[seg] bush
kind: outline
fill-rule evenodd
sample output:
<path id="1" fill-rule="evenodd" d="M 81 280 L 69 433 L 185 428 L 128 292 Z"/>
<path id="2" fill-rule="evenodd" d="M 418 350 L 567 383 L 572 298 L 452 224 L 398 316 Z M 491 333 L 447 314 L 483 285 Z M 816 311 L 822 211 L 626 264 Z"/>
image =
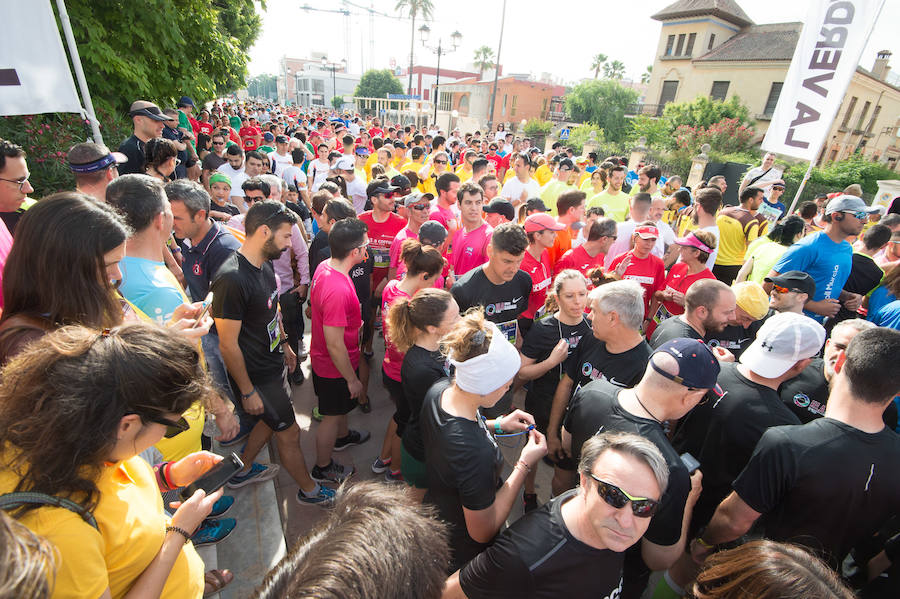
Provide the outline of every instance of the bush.
<path id="1" fill-rule="evenodd" d="M 726 101 L 713 100 L 705 96 L 699 96 L 693 102 L 673 103 L 667 104 L 664 109 L 662 118 L 669 123 L 673 131 L 682 125 L 707 128 L 726 119 L 734 119 L 740 124 L 753 125 L 752 121 L 749 116 L 749 109 L 742 105 L 738 97 L 734 96 Z"/>
<path id="2" fill-rule="evenodd" d="M 855 154 L 845 160 L 826 164 L 812 170 L 810 178 L 801 196 L 801 201 L 814 199 L 815 194 L 841 191 L 850 184 L 857 183 L 862 187 L 865 196 L 870 199 L 877 193 L 878 185 L 877 180 L 893 180 L 900 179 L 900 175 L 879 163 L 872 162 L 859 154 Z M 784 178 L 787 187 L 786 194 L 795 194 L 805 174 L 808 165 L 804 163 L 792 166 L 785 171 Z"/>
<path id="3" fill-rule="evenodd" d="M 670 150 L 674 148 L 672 133 L 673 129 L 667 120 L 660 118 L 655 118 L 648 115 L 641 114 L 634 117 L 631 121 L 631 131 L 627 139 L 635 145 L 641 137 L 647 138 L 645 144 L 647 148 L 658 150 Z"/>
<path id="4" fill-rule="evenodd" d="M 77 115 L 69 113 L 49 113 L 37 115 L 11 116 L 0 118 L 0 137 L 22 146 L 26 153 L 31 185 L 35 188 L 34 197 L 38 198 L 58 191 L 75 188 L 74 178 L 66 163 L 66 154 L 73 145 L 87 140 L 91 133 L 89 124 Z M 131 122 L 123 117 L 114 117 L 102 108 L 96 107 L 105 143 L 113 150 L 133 132 Z"/>
<path id="5" fill-rule="evenodd" d="M 674 131 L 676 150 L 691 153 L 698 153 L 702 145 L 707 143 L 718 153 L 726 154 L 750 150 L 754 133 L 753 128 L 743 124 L 736 118 L 726 118 L 707 127 L 700 126 L 680 125 Z"/>
<path id="6" fill-rule="evenodd" d="M 590 80 L 578 84 L 572 91 L 566 95 L 566 111 L 575 121 L 593 124 L 603 130 L 609 140 L 619 142 L 624 140 L 629 128 L 625 114 L 629 107 L 635 103 L 639 96 L 638 91 L 622 86 L 619 82 L 611 80 Z"/>
<path id="7" fill-rule="evenodd" d="M 574 149 L 576 153 L 581 154 L 583 151 L 584 143 L 590 140 L 591 132 L 595 134 L 594 141 L 601 143 L 604 139 L 604 134 L 603 130 L 595 126 L 589 125 L 580 125 L 575 127 L 570 130 L 570 135 L 568 140 L 560 140 L 566 147 L 570 147 Z"/>
<path id="8" fill-rule="evenodd" d="M 531 137 L 548 135 L 551 131 L 553 127 L 553 122 L 534 118 L 527 121 L 523 128 L 524 135 Z"/>

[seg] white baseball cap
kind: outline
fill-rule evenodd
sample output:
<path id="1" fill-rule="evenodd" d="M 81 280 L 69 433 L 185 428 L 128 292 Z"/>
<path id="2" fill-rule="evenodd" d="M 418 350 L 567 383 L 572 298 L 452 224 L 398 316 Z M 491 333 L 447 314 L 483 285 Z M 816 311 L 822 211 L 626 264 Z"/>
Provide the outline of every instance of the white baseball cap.
<path id="1" fill-rule="evenodd" d="M 766 320 L 760 328 L 754 341 L 741 355 L 740 362 L 759 375 L 768 378 L 776 378 L 782 375 L 798 361 L 815 356 L 823 346 L 826 334 L 823 326 L 808 316 L 796 313 L 783 312 L 774 315 Z"/>
<path id="2" fill-rule="evenodd" d="M 337 169 L 350 171 L 354 170 L 355 165 L 353 157 L 345 156 L 339 158 L 332 167 L 332 169 Z"/>

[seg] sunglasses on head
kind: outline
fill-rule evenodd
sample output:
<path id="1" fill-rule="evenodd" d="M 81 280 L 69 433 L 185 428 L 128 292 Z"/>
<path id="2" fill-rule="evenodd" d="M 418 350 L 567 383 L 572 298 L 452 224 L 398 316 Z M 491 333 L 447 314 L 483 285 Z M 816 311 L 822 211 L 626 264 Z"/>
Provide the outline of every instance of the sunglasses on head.
<path id="1" fill-rule="evenodd" d="M 633 497 L 618 487 L 600 479 L 592 473 L 590 473 L 591 478 L 597 482 L 598 493 L 604 500 L 607 504 L 617 509 L 622 509 L 630 500 L 632 511 L 634 516 L 642 518 L 648 518 L 654 515 L 658 509 L 659 501 L 647 498 Z"/>

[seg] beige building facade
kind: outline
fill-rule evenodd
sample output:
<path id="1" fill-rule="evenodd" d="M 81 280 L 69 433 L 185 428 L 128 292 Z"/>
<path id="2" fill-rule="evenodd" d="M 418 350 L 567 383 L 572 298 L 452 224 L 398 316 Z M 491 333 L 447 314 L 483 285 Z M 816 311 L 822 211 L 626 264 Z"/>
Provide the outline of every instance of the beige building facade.
<path id="1" fill-rule="evenodd" d="M 666 103 L 692 101 L 700 95 L 723 100 L 737 96 L 756 121 L 758 141 L 764 136 L 776 106 L 802 27 L 802 23 L 754 24 L 734 0 L 679 0 L 651 17 L 663 23 L 643 112 L 659 115 Z M 872 69 L 857 68 L 818 159 L 818 163 L 844 159 L 856 151 L 895 170 L 900 159 L 900 81 L 889 71 L 890 52 L 884 51 L 875 56 Z"/>

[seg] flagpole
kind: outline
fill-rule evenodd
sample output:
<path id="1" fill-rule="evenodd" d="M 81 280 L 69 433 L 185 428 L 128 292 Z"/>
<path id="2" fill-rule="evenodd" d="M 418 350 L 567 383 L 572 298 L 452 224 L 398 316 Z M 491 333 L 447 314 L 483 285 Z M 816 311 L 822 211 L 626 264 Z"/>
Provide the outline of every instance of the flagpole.
<path id="1" fill-rule="evenodd" d="M 66 41 L 67 46 L 85 107 L 86 115 L 90 123 L 95 143 L 103 144 L 102 137 L 83 70 L 64 0 L 56 0 L 59 15 Z"/>
<path id="2" fill-rule="evenodd" d="M 800 184 L 791 204 L 786 213 L 788 215 L 792 214 L 795 207 L 811 175 L 812 170 L 814 167 L 814 161 L 811 160 L 804 176 Z M 824 142 L 822 143 L 816 156 L 821 153 L 822 147 L 824 147 Z"/>

